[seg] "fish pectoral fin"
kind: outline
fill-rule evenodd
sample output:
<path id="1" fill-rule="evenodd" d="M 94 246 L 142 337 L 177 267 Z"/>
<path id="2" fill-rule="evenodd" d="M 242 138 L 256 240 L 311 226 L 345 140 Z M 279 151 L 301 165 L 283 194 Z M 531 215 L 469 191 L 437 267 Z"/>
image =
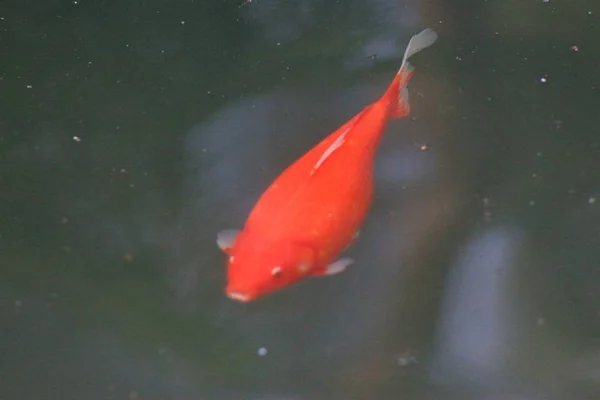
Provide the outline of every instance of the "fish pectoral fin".
<path id="1" fill-rule="evenodd" d="M 216 241 L 219 248 L 226 253 L 230 251 L 234 244 L 236 239 L 241 230 L 229 229 L 220 231 L 217 235 L 217 239 Z"/>
<path id="2" fill-rule="evenodd" d="M 355 261 L 353 259 L 348 257 L 344 257 L 328 265 L 328 266 L 317 269 L 313 274 L 317 276 L 328 276 L 337 274 L 344 271 L 347 267 Z"/>

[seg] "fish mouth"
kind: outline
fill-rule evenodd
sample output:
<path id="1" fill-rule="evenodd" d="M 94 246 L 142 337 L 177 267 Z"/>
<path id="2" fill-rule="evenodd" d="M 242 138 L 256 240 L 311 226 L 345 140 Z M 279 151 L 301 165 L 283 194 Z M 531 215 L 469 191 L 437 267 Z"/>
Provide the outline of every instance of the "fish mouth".
<path id="1" fill-rule="evenodd" d="M 230 291 L 226 291 L 226 295 L 231 299 L 242 302 L 248 302 L 251 300 L 251 296 L 240 292 Z"/>

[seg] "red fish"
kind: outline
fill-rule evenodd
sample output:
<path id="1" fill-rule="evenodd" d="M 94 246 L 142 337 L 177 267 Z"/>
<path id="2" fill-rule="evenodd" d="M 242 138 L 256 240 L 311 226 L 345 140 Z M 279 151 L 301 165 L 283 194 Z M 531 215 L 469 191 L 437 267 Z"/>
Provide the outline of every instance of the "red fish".
<path id="1" fill-rule="evenodd" d="M 357 238 L 360 227 L 370 207 L 373 189 L 372 176 L 374 157 L 388 120 L 408 115 L 410 107 L 406 86 L 413 72 L 413 67 L 407 60 L 414 54 L 434 43 L 438 35 L 433 30 L 427 29 L 411 38 L 404 55 L 402 64 L 389 87 L 380 99 L 368 106 L 310 150 L 285 170 L 264 192 L 251 212 L 242 231 L 226 230 L 219 233 L 216 244 L 228 255 L 228 284 L 224 292 L 231 299 L 247 302 L 265 294 L 281 289 L 306 277 L 332 275 L 342 271 L 354 261 L 349 258 L 336 259 Z"/>

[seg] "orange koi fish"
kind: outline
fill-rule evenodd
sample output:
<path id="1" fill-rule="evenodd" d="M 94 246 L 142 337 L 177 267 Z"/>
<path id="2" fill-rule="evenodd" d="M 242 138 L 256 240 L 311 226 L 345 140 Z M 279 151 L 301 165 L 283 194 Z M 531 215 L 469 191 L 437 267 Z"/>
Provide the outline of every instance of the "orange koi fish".
<path id="1" fill-rule="evenodd" d="M 336 259 L 357 238 L 359 230 L 371 204 L 373 185 L 372 180 L 374 157 L 388 120 L 408 115 L 410 107 L 406 86 L 415 68 L 407 61 L 411 56 L 434 43 L 438 36 L 433 30 L 427 29 L 411 38 L 404 55 L 401 66 L 387 90 L 379 100 L 369 105 L 287 168 L 264 192 L 251 212 L 242 231 L 225 230 L 218 233 L 217 244 L 228 256 L 228 282 L 225 292 L 229 298 L 244 302 L 253 300 L 260 296 L 283 288 L 305 277 L 338 274 L 354 261 L 349 258 Z"/>

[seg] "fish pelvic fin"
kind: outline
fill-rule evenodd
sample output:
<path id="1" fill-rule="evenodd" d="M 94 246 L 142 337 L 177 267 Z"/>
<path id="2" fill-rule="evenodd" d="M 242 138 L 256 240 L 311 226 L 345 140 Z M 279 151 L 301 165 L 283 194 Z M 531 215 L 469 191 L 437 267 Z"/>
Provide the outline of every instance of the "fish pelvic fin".
<path id="1" fill-rule="evenodd" d="M 394 79 L 383 97 L 390 102 L 390 118 L 400 118 L 409 114 L 410 110 L 410 105 L 408 91 L 406 87 L 414 71 L 414 68 L 408 59 L 420 51 L 432 45 L 437 40 L 437 33 L 433 30 L 428 28 L 419 33 L 411 38 L 406 48 L 401 66 Z"/>

